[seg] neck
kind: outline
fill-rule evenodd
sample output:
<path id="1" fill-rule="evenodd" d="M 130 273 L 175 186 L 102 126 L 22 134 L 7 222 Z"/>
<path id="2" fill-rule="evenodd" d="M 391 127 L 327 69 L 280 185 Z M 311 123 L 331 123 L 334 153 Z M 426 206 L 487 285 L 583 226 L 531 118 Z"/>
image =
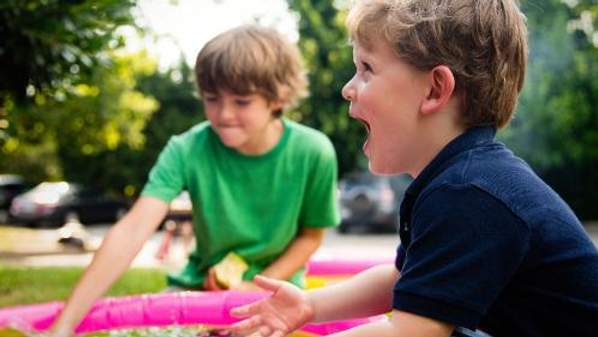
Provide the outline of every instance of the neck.
<path id="1" fill-rule="evenodd" d="M 454 139 L 465 132 L 466 128 L 460 120 L 458 110 L 454 110 L 443 113 L 439 113 L 432 116 L 428 116 L 421 121 L 420 129 L 417 134 L 424 135 L 418 145 L 418 159 L 409 171 L 409 173 L 412 177 L 416 178 L 423 170 L 440 152 L 444 148 Z"/>
<path id="2" fill-rule="evenodd" d="M 266 153 L 275 147 L 278 143 L 283 134 L 284 128 L 281 118 L 273 118 L 267 125 L 264 129 L 260 136 L 238 148 L 237 147 L 237 151 L 245 155 L 252 155 L 256 156 Z"/>

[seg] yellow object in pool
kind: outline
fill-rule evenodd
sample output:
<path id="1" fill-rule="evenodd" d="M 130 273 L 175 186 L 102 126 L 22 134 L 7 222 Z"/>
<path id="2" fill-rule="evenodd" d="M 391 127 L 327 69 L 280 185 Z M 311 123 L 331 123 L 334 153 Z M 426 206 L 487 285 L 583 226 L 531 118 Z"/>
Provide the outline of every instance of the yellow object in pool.
<path id="1" fill-rule="evenodd" d="M 0 337 L 26 337 L 28 336 L 20 331 L 10 328 L 0 328 Z"/>
<path id="2" fill-rule="evenodd" d="M 306 288 L 311 289 L 318 288 L 334 284 L 342 281 L 351 277 L 351 275 L 332 275 L 328 276 L 306 276 Z"/>
<path id="3" fill-rule="evenodd" d="M 216 280 L 221 287 L 228 289 L 235 286 L 240 284 L 242 280 L 243 273 L 248 269 L 247 263 L 239 256 L 233 252 L 229 252 L 220 262 L 213 266 L 215 273 Z"/>

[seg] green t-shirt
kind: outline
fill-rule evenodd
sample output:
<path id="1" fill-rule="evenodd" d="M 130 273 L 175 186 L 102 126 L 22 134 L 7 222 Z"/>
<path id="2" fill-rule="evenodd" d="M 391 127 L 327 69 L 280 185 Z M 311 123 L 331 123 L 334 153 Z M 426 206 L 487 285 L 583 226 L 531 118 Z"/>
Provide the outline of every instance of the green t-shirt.
<path id="1" fill-rule="evenodd" d="M 206 121 L 184 133 L 171 138 L 152 169 L 142 194 L 169 202 L 183 190 L 188 190 L 193 204 L 193 217 L 196 242 L 196 249 L 190 256 L 186 267 L 179 273 L 168 277 L 169 285 L 190 288 L 201 288 L 208 268 L 217 263 L 229 252 L 234 252 L 246 260 L 250 268 L 243 276 L 245 280 L 250 280 L 281 255 L 296 236 L 301 227 L 327 227 L 337 225 L 340 220 L 336 198 L 337 163 L 334 149 L 329 139 L 321 132 L 282 118 L 284 131 L 277 145 L 267 153 L 257 156 L 246 156 L 224 145 Z M 299 270 L 289 281 L 303 286 L 303 270 Z"/>

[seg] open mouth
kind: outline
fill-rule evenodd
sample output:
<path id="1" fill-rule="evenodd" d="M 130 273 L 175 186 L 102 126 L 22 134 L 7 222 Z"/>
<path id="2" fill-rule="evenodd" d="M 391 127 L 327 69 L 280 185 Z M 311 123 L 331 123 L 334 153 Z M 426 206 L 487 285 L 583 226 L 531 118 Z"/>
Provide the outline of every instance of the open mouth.
<path id="1" fill-rule="evenodd" d="M 367 134 L 362 148 L 367 157 L 368 154 L 368 149 L 369 137 L 371 128 L 369 123 L 363 119 L 362 119 L 358 117 L 353 117 L 362 124 L 366 130 Z"/>
<path id="2" fill-rule="evenodd" d="M 370 126 L 368 122 L 360 118 L 354 118 L 358 121 L 363 125 L 368 133 L 369 135 L 370 130 Z"/>

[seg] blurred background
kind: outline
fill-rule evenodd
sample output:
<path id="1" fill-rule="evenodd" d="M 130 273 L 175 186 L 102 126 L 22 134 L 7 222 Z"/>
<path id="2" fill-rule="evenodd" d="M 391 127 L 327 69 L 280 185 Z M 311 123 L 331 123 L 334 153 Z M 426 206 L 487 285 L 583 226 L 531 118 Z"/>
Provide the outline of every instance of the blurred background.
<path id="1" fill-rule="evenodd" d="M 44 182 L 61 182 L 79 188 L 78 197 L 96 197 L 113 204 L 106 210 L 112 218 L 118 218 L 129 201 L 138 194 L 157 155 L 169 137 L 187 129 L 205 118 L 193 81 L 193 62 L 196 54 L 207 40 L 222 31 L 245 22 L 256 22 L 275 27 L 299 44 L 310 72 L 311 96 L 287 117 L 321 130 L 331 138 L 338 153 L 341 196 L 346 219 L 364 210 L 368 203 L 393 212 L 386 203 L 398 204 L 407 178 L 394 178 L 380 184 L 376 178 L 358 179 L 368 167 L 361 153 L 364 131 L 360 124 L 347 119 L 347 104 L 340 95 L 341 87 L 353 74 L 352 57 L 343 24 L 350 1 L 287 0 L 248 1 L 236 0 L 96 0 L 6 0 L 0 4 L 0 165 L 0 186 L 6 186 L 0 194 L 0 222 L 9 220 L 12 198 Z M 499 133 L 499 138 L 530 164 L 571 206 L 585 223 L 598 219 L 598 82 L 598 33 L 595 29 L 598 4 L 592 0 L 521 0 L 521 6 L 528 19 L 531 52 L 526 84 L 514 119 L 509 128 Z M 15 219 L 34 224 L 25 213 L 41 215 L 52 211 L 43 208 L 62 197 L 39 194 L 19 199 L 14 207 Z M 65 220 L 68 214 L 65 208 L 56 219 Z M 389 186 L 391 192 L 372 193 L 365 190 L 387 191 Z M 349 231 L 356 227 L 350 224 L 341 229 Z M 355 184 L 368 186 L 354 191 Z M 49 226 L 52 219 L 40 221 Z"/>

